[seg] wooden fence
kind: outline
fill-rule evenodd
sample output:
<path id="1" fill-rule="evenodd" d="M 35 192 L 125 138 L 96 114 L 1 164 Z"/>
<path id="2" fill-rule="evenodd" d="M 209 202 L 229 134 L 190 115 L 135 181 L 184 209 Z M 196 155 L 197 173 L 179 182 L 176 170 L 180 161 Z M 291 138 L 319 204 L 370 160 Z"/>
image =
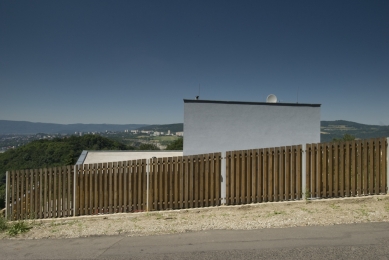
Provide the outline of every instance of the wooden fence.
<path id="1" fill-rule="evenodd" d="M 361 140 L 349 142 L 333 143 L 307 144 L 306 161 L 306 188 L 309 193 L 309 197 L 317 198 L 345 197 L 378 194 L 385 194 L 387 191 L 387 138 L 376 138 L 378 139 Z"/>
<path id="2" fill-rule="evenodd" d="M 228 205 L 253 203 L 277 201 L 301 199 L 302 193 L 301 177 L 302 169 L 302 145 L 294 146 L 238 151 L 231 151 L 226 153 L 226 174 L 227 178 L 226 199 Z"/>
<path id="3" fill-rule="evenodd" d="M 75 215 L 86 215 L 107 214 L 127 212 L 134 212 L 146 210 L 146 186 L 147 184 L 146 159 L 109 163 L 76 165 L 76 190 Z"/>
<path id="4" fill-rule="evenodd" d="M 217 206 L 222 204 L 233 205 L 277 201 L 296 200 L 308 198 L 322 198 L 360 196 L 374 194 L 386 194 L 388 186 L 388 144 L 386 138 L 337 143 L 324 143 L 226 152 L 224 159 L 221 153 L 217 153 L 178 157 L 158 158 L 109 163 L 57 167 L 45 169 L 12 171 L 7 173 L 6 184 L 6 212 L 8 219 L 51 218 L 73 216 L 132 212 Z"/>
<path id="5" fill-rule="evenodd" d="M 149 210 L 180 209 L 187 208 L 216 206 L 220 205 L 221 199 L 221 185 L 220 181 L 221 169 L 221 153 L 216 153 L 212 154 L 206 154 L 191 156 L 163 158 L 153 158 L 150 162 Z"/>
<path id="6" fill-rule="evenodd" d="M 7 174 L 7 197 L 6 206 L 8 218 L 13 220 L 22 219 L 51 218 L 73 216 L 73 166 L 65 166 L 63 167 L 56 167 L 45 169 L 12 171 Z"/>
<path id="7" fill-rule="evenodd" d="M 77 165 L 76 170 L 77 174 L 76 191 L 76 215 L 84 215 L 105 214 L 127 212 L 138 212 L 143 211 L 188 208 L 220 205 L 220 162 L 221 158 L 220 154 L 211 154 L 181 157 L 153 158 L 147 163 L 147 159 L 110 163 Z"/>

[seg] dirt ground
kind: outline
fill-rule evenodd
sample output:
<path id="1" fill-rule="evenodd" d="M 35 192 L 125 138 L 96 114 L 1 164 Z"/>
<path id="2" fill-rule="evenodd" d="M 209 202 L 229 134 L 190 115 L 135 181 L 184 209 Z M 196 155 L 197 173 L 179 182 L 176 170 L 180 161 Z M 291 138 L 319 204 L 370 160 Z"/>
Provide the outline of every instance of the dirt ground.
<path id="1" fill-rule="evenodd" d="M 244 230 L 268 228 L 282 228 L 299 226 L 330 225 L 369 222 L 389 222 L 389 195 L 379 195 L 356 198 L 328 199 L 308 201 L 296 201 L 253 204 L 238 206 L 226 206 L 180 210 L 106 215 L 77 217 L 58 219 L 30 220 L 26 221 L 32 228 L 29 232 L 12 237 L 5 233 L 0 233 L 0 239 L 32 239 L 55 238 L 70 238 L 90 236 L 109 235 L 143 236 L 180 233 L 204 230 Z"/>

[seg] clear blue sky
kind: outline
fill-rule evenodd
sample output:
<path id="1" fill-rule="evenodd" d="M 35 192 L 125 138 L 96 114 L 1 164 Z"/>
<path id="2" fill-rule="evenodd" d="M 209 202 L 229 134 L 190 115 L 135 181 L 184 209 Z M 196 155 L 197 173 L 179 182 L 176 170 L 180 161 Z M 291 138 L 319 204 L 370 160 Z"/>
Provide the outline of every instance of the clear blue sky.
<path id="1" fill-rule="evenodd" d="M 321 120 L 343 119 L 368 124 L 389 124 L 389 1 L 328 0 L 318 1 L 258 1 L 184 1 L 10 1 L 0 1 L 0 119 L 56 123 L 113 123 L 120 124 L 135 123 L 158 124 L 183 122 L 183 98 L 194 99 L 201 84 L 200 99 L 264 102 L 268 94 L 274 93 L 282 102 L 297 102 L 297 92 L 301 103 L 321 103 Z"/>

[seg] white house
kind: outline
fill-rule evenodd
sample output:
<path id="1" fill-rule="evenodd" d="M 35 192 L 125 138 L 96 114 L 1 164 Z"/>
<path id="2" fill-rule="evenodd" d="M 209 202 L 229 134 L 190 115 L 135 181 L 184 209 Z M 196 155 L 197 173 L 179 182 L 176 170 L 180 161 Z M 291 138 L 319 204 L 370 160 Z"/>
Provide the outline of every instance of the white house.
<path id="1" fill-rule="evenodd" d="M 184 144 L 183 155 L 189 155 L 218 152 L 262 148 L 302 144 L 309 143 L 320 143 L 320 104 L 282 103 L 252 102 L 219 101 L 207 100 L 192 100 L 184 99 Z"/>

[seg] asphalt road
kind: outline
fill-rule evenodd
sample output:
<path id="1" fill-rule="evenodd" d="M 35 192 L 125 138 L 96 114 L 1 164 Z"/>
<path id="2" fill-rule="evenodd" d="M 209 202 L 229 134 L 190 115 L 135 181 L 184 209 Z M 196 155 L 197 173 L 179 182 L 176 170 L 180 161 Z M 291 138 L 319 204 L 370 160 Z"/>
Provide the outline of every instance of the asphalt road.
<path id="1" fill-rule="evenodd" d="M 267 229 L 244 231 L 217 230 L 170 235 L 141 237 L 107 236 L 72 239 L 15 240 L 0 240 L 0 259 L 378 259 L 389 259 L 389 223 L 368 223 L 364 224 L 341 225 L 322 227 L 303 227 L 276 229 Z"/>

